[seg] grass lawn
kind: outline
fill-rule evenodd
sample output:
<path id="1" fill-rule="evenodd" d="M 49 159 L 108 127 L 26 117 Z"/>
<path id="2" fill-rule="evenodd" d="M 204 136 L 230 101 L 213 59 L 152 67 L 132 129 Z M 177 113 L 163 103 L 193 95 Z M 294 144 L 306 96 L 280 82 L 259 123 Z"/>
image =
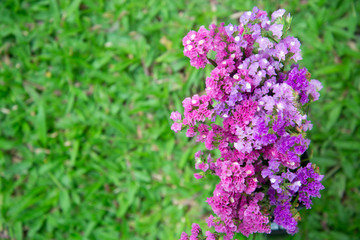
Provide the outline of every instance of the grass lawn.
<path id="1" fill-rule="evenodd" d="M 170 129 L 170 112 L 181 109 L 181 100 L 204 89 L 205 74 L 209 74 L 210 67 L 198 70 L 190 66 L 188 59 L 182 54 L 182 38 L 189 31 L 214 22 L 237 23 L 236 13 L 251 9 L 254 5 L 271 12 L 282 6 L 294 16 L 291 33 L 301 40 L 304 60 L 300 62 L 324 85 L 319 102 L 313 103 L 310 117 L 314 125 L 311 135 L 311 156 L 325 176 L 322 199 L 315 199 L 312 210 L 303 210 L 299 233 L 290 239 L 321 239 L 348 240 L 357 239 L 360 234 L 360 20 L 360 2 L 355 0 L 229 1 L 182 1 L 164 0 L 134 1 L 117 0 L 111 1 L 71 0 L 0 0 L 0 235 L 0 239 L 133 239 L 178 239 L 182 231 L 190 231 L 193 221 L 203 226 L 211 208 L 204 201 L 210 196 L 218 179 L 204 185 L 201 180 L 194 179 L 193 154 L 202 147 L 182 134 L 175 135 Z"/>

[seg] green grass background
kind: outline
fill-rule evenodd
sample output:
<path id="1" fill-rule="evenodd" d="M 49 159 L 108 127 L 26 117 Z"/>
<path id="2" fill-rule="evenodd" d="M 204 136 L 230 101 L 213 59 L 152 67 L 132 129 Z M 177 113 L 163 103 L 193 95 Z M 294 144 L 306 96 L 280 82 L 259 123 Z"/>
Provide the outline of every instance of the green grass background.
<path id="1" fill-rule="evenodd" d="M 251 10 L 254 5 L 271 12 L 280 7 L 289 10 L 294 18 L 291 33 L 302 41 L 303 59 L 302 64 L 324 85 L 320 100 L 312 105 L 310 117 L 314 125 L 311 135 L 311 154 L 314 162 L 319 165 L 325 177 L 321 199 L 315 199 L 312 210 L 303 210 L 299 233 L 288 239 L 360 239 L 360 57 L 359 0 L 229 1 L 180 1 L 166 0 L 135 1 L 50 0 L 36 1 L 0 0 L 0 7 L 0 205 L 0 239 L 178 239 L 182 231 L 190 231 L 192 221 L 205 226 L 204 221 L 211 211 L 205 200 L 210 196 L 218 180 L 214 178 L 205 182 L 193 179 L 193 154 L 202 147 L 180 134 L 175 135 L 170 129 L 169 112 L 181 109 L 181 100 L 204 89 L 204 77 L 212 69 L 196 70 L 183 55 L 181 41 L 188 31 L 213 22 L 237 23 L 237 18 L 229 16 L 245 10 Z"/>

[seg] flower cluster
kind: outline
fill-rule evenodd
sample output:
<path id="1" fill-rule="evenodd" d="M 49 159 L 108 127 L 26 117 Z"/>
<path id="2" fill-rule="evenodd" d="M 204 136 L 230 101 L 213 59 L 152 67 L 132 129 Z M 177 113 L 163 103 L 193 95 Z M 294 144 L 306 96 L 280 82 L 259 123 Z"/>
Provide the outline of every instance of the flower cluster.
<path id="1" fill-rule="evenodd" d="M 323 177 L 316 166 L 300 159 L 309 146 L 310 140 L 306 138 L 306 132 L 312 128 L 312 124 L 307 118 L 308 105 L 312 102 L 318 100 L 321 83 L 317 80 L 311 79 L 311 75 L 306 68 L 300 68 L 296 63 L 302 59 L 299 40 L 286 34 L 291 22 L 290 14 L 284 17 L 285 9 L 276 10 L 271 16 L 255 7 L 251 12 L 246 12 L 241 16 L 239 25 L 210 25 L 208 29 L 200 27 L 199 31 L 190 31 L 183 41 L 185 56 L 189 57 L 191 65 L 197 68 L 203 68 L 208 64 L 214 67 L 206 81 L 206 88 L 203 95 L 196 95 L 183 101 L 184 112 L 183 116 L 178 112 L 173 112 L 170 117 L 174 122 L 171 129 L 177 132 L 186 128 L 186 135 L 204 143 L 206 150 L 195 154 L 195 168 L 200 171 L 193 175 L 198 179 L 203 178 L 210 174 L 218 175 L 220 181 L 211 197 L 207 201 L 216 216 L 211 215 L 208 219 L 208 226 L 216 229 L 214 234 L 207 232 L 207 239 L 216 239 L 222 234 L 225 239 L 232 239 L 235 232 L 240 232 L 246 236 L 253 233 L 271 233 L 271 220 L 284 227 L 290 235 L 297 232 L 297 222 L 301 219 L 297 207 L 301 204 L 311 208 L 311 197 L 320 197 L 319 191 L 324 188 L 320 182 Z M 197 236 L 201 231 L 198 225 L 194 224 L 191 237 L 184 233 L 180 239 L 205 239 Z M 220 151 L 216 156 L 213 151 Z M 210 57 L 216 53 L 216 58 Z"/>
<path id="2" fill-rule="evenodd" d="M 219 237 L 217 235 L 212 233 L 209 231 L 206 232 L 205 237 L 204 237 L 201 229 L 199 225 L 195 223 L 192 224 L 191 234 L 190 236 L 184 232 L 182 234 L 180 238 L 180 240 L 195 240 L 199 239 L 208 240 L 215 240 Z"/>

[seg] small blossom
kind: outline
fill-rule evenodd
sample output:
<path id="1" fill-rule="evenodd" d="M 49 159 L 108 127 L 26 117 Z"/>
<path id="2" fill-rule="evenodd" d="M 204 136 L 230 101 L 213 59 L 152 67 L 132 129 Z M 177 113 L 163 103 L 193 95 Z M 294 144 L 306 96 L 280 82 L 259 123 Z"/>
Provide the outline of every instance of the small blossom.
<path id="1" fill-rule="evenodd" d="M 181 114 L 179 112 L 175 111 L 176 112 L 172 112 L 170 118 L 171 119 L 174 121 L 181 120 Z"/>
<path id="2" fill-rule="evenodd" d="M 183 124 L 179 123 L 176 122 L 172 124 L 171 129 L 172 130 L 175 132 L 177 132 L 181 131 L 182 125 Z"/>
<path id="3" fill-rule="evenodd" d="M 275 23 L 271 25 L 269 29 L 273 34 L 275 36 L 280 39 L 282 35 L 283 25 L 281 24 L 277 24 Z"/>
<path id="4" fill-rule="evenodd" d="M 284 14 L 286 11 L 285 9 L 280 9 L 272 13 L 271 17 L 272 19 L 272 21 L 274 21 L 278 18 L 281 18 Z"/>
<path id="5" fill-rule="evenodd" d="M 204 177 L 203 175 L 198 173 L 194 173 L 194 177 L 197 179 L 200 179 Z"/>

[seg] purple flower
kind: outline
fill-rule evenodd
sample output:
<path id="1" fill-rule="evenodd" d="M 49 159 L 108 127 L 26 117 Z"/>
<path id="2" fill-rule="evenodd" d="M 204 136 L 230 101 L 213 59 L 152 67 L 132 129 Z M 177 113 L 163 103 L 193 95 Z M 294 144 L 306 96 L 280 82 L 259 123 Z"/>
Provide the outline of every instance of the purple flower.
<path id="1" fill-rule="evenodd" d="M 257 39 L 261 34 L 261 28 L 260 24 L 254 24 L 256 25 L 252 25 L 250 28 L 252 32 L 251 36 L 252 36 L 253 39 Z"/>
<path id="2" fill-rule="evenodd" d="M 228 36 L 232 36 L 233 33 L 238 30 L 236 25 L 229 24 L 229 25 L 225 27 L 225 30 L 228 35 Z"/>
<path id="3" fill-rule="evenodd" d="M 280 175 L 285 179 L 285 178 L 291 182 L 293 181 L 293 180 L 296 176 L 297 175 L 293 173 L 288 170 L 285 174 L 285 172 Z"/>
<path id="4" fill-rule="evenodd" d="M 249 67 L 249 73 L 248 71 L 249 75 L 255 76 L 254 75 L 256 74 L 259 67 L 259 63 L 257 62 L 252 63 Z"/>
<path id="5" fill-rule="evenodd" d="M 270 76 L 272 76 L 276 75 L 275 70 L 275 68 L 271 65 L 269 65 L 266 70 L 267 70 L 267 74 Z"/>
<path id="6" fill-rule="evenodd" d="M 321 179 L 322 180 L 324 176 L 317 173 L 315 171 L 310 162 L 306 167 L 302 168 L 300 168 L 297 172 L 297 177 L 301 182 L 301 186 L 299 189 L 299 201 L 300 201 L 305 205 L 307 209 L 311 208 L 312 200 L 311 202 L 311 197 L 320 197 L 320 190 L 324 189 L 324 187 L 321 183 Z"/>
<path id="7" fill-rule="evenodd" d="M 275 23 L 271 25 L 269 29 L 273 34 L 275 36 L 280 39 L 282 35 L 283 25 L 281 24 L 277 24 Z"/>
<path id="8" fill-rule="evenodd" d="M 269 65 L 270 64 L 268 60 L 265 58 L 263 58 L 259 60 L 259 64 L 261 69 L 266 69 Z"/>
<path id="9" fill-rule="evenodd" d="M 290 210 L 291 206 L 291 204 L 287 201 L 277 206 L 274 211 L 274 222 L 283 227 L 287 230 L 288 233 L 293 235 L 294 234 L 298 231 L 297 224 L 296 220 L 293 217 Z"/>
<path id="10" fill-rule="evenodd" d="M 271 16 L 272 20 L 273 21 L 274 21 L 278 18 L 281 18 L 284 14 L 286 11 L 285 9 L 278 9 L 277 11 L 273 12 Z"/>
<path id="11" fill-rule="evenodd" d="M 280 188 L 280 184 L 281 184 L 283 180 L 280 176 L 274 175 L 270 176 L 269 175 L 269 179 L 272 187 L 279 193 L 283 192 L 282 191 L 281 186 Z"/>
<path id="12" fill-rule="evenodd" d="M 320 95 L 318 92 L 319 91 L 322 89 L 322 84 L 317 80 L 313 79 L 313 81 L 312 79 L 306 89 L 306 93 L 307 95 L 312 97 L 314 102 L 315 101 L 318 100 Z"/>
<path id="13" fill-rule="evenodd" d="M 259 43 L 259 50 L 265 50 L 273 47 L 273 44 L 268 38 L 264 37 L 261 37 L 257 38 L 256 42 Z"/>
<path id="14" fill-rule="evenodd" d="M 275 48 L 274 55 L 276 57 L 280 60 L 283 60 L 284 61 L 286 57 L 286 55 L 288 52 L 286 45 L 284 43 L 280 43 L 278 44 L 277 44 Z"/>
<path id="15" fill-rule="evenodd" d="M 251 16 L 251 12 L 249 11 L 245 12 L 244 12 L 242 16 L 241 15 L 239 22 L 240 20 L 240 22 L 243 26 L 247 24 L 249 21 Z"/>
<path id="16" fill-rule="evenodd" d="M 256 20 L 257 16 L 258 12 L 259 14 L 259 10 L 255 5 L 252 10 L 250 20 L 252 21 Z"/>
<path id="17" fill-rule="evenodd" d="M 290 36 L 288 36 L 282 40 L 286 45 L 290 52 L 295 53 L 297 53 L 301 51 L 300 48 L 301 45 L 298 39 L 294 37 Z"/>
<path id="18" fill-rule="evenodd" d="M 288 189 L 292 191 L 293 192 L 297 192 L 301 186 L 301 182 L 299 181 L 295 181 L 295 182 L 288 186 Z"/>

